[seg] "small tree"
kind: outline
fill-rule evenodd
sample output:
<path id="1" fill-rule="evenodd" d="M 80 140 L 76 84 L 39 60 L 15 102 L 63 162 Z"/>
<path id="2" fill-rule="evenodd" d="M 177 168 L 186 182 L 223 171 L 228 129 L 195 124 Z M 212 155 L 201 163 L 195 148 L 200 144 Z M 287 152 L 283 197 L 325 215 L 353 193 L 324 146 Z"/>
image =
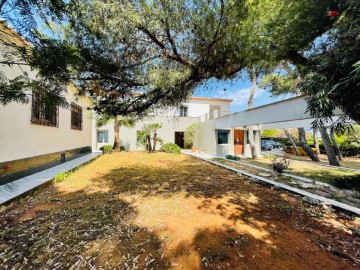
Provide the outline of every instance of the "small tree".
<path id="1" fill-rule="evenodd" d="M 130 128 L 132 128 L 135 126 L 136 120 L 134 117 L 130 116 L 122 116 L 103 114 L 96 120 L 96 126 L 99 127 L 106 125 L 109 121 L 113 120 L 114 122 L 114 127 L 115 135 L 113 147 L 114 151 L 120 151 L 120 127 L 123 126 Z"/>
<path id="2" fill-rule="evenodd" d="M 190 145 L 196 147 L 200 138 L 200 125 L 196 123 L 194 123 L 187 128 L 184 133 L 184 141 L 186 145 L 192 144 Z"/>
<path id="3" fill-rule="evenodd" d="M 138 132 L 137 136 L 138 144 L 144 146 L 146 150 L 150 153 L 155 151 L 156 149 L 156 144 L 157 142 L 161 143 L 164 141 L 159 137 L 157 135 L 157 130 L 162 127 L 162 124 L 158 123 L 152 123 L 150 124 L 144 124 L 141 130 Z"/>

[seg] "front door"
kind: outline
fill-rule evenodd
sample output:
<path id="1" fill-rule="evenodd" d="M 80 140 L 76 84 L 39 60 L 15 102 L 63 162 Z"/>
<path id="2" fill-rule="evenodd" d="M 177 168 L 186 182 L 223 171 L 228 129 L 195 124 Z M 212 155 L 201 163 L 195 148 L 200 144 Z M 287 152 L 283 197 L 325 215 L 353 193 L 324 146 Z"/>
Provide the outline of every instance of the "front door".
<path id="1" fill-rule="evenodd" d="M 242 155 L 244 152 L 244 130 L 234 130 L 234 154 L 237 155 Z"/>
<path id="2" fill-rule="evenodd" d="M 175 144 L 177 144 L 180 148 L 184 148 L 184 132 L 175 132 Z"/>

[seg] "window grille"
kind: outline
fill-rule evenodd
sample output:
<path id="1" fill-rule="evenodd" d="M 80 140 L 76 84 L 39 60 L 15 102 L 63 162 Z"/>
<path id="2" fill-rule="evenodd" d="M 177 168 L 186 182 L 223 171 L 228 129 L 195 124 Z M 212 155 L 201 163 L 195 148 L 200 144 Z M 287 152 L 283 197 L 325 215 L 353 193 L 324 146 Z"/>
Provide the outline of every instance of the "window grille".
<path id="1" fill-rule="evenodd" d="M 77 130 L 82 130 L 82 107 L 72 102 L 71 105 L 71 128 Z"/>
<path id="2" fill-rule="evenodd" d="M 34 90 L 32 92 L 32 100 L 31 123 L 33 124 L 46 126 L 57 127 L 59 126 L 59 107 L 56 105 L 51 104 L 47 104 L 44 100 L 44 94 L 42 91 Z"/>

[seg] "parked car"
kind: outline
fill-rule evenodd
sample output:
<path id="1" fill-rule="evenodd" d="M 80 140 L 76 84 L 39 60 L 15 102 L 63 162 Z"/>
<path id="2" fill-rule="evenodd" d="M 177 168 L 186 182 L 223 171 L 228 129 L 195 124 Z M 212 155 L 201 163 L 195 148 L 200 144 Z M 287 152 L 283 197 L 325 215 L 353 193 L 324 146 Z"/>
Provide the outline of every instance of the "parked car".
<path id="1" fill-rule="evenodd" d="M 274 148 L 273 147 L 272 144 L 268 141 L 261 141 L 261 150 L 270 151 Z"/>
<path id="2" fill-rule="evenodd" d="M 272 144 L 273 148 L 278 148 L 278 149 L 282 148 L 282 144 L 278 142 L 271 140 L 268 141 Z"/>

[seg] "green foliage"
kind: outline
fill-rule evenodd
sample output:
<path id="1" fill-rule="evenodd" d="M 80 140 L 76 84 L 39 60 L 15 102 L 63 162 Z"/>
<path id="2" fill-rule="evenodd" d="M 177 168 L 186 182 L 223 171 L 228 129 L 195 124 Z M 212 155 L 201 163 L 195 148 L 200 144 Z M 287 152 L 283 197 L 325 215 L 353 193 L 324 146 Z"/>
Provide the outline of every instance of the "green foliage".
<path id="1" fill-rule="evenodd" d="M 53 179 L 53 183 L 57 183 L 62 182 L 68 177 L 69 173 L 67 172 L 58 172 L 60 173 L 56 174 L 55 178 Z"/>
<path id="2" fill-rule="evenodd" d="M 360 175 L 353 175 L 351 176 L 335 177 L 329 180 L 329 183 L 334 186 L 340 188 L 350 189 L 354 189 L 358 191 L 360 191 Z"/>
<path id="3" fill-rule="evenodd" d="M 133 128 L 134 127 L 137 120 L 136 117 L 132 116 L 133 115 L 127 116 L 115 116 L 117 117 L 108 114 L 105 112 L 103 111 L 107 110 L 104 108 L 102 109 L 103 113 L 97 117 L 96 121 L 96 125 L 98 128 L 104 126 L 110 122 L 111 121 L 115 121 L 116 119 L 116 123 L 114 123 L 117 127 L 124 126 L 129 128 Z"/>
<path id="4" fill-rule="evenodd" d="M 111 108 L 105 111 L 112 115 L 125 115 L 132 113 L 143 116 L 148 110 L 178 105 L 192 94 L 194 88 L 205 80 L 212 78 L 222 79 L 231 78 L 245 67 L 244 54 L 245 48 L 240 34 L 242 26 L 240 21 L 246 18 L 246 10 L 235 10 L 234 1 L 163 0 L 147 1 L 130 1 L 120 2 L 116 0 L 105 1 L 95 0 L 81 0 L 79 1 L 68 1 L 66 19 L 68 23 L 59 38 L 45 37 L 40 34 L 36 36 L 36 44 L 29 62 L 38 69 L 43 76 L 49 76 L 58 80 L 73 82 L 79 87 L 81 93 L 88 93 L 94 100 L 94 109 L 98 112 L 109 104 Z M 50 52 L 56 52 L 53 57 Z M 60 58 L 62 62 L 58 64 Z"/>
<path id="5" fill-rule="evenodd" d="M 356 145 L 349 143 L 344 143 L 339 146 L 340 150 L 341 153 L 343 157 L 356 157 L 360 158 L 360 145 Z"/>
<path id="6" fill-rule="evenodd" d="M 186 145 L 190 145 L 193 146 L 197 144 L 200 138 L 200 125 L 196 123 L 195 123 L 186 128 L 186 129 L 184 133 L 184 142 Z"/>
<path id="7" fill-rule="evenodd" d="M 171 143 L 167 143 L 163 145 L 162 145 L 160 149 L 161 152 L 172 153 L 176 154 L 180 154 L 181 153 L 181 149 L 178 145 Z"/>
<path id="8" fill-rule="evenodd" d="M 120 146 L 120 151 L 126 151 L 126 150 L 125 146 Z"/>
<path id="9" fill-rule="evenodd" d="M 264 137 L 272 137 L 277 133 L 277 129 L 268 129 L 270 130 L 265 130 L 261 131 L 261 136 Z"/>
<path id="10" fill-rule="evenodd" d="M 240 157 L 239 157 L 235 155 L 226 155 L 226 159 L 232 160 L 236 160 L 234 161 L 240 160 Z"/>
<path id="11" fill-rule="evenodd" d="M 150 152 L 156 150 L 149 146 L 149 140 L 151 145 L 151 140 L 153 147 L 157 142 L 161 144 L 163 143 L 163 142 L 162 138 L 158 137 L 157 134 L 157 130 L 161 128 L 163 124 L 159 123 L 152 123 L 148 124 L 144 124 L 141 130 L 137 132 L 137 144 L 144 147 L 146 149 Z"/>
<path id="12" fill-rule="evenodd" d="M 111 145 L 105 145 L 103 146 L 99 149 L 105 153 L 105 154 L 109 154 L 113 153 L 113 146 Z"/>

